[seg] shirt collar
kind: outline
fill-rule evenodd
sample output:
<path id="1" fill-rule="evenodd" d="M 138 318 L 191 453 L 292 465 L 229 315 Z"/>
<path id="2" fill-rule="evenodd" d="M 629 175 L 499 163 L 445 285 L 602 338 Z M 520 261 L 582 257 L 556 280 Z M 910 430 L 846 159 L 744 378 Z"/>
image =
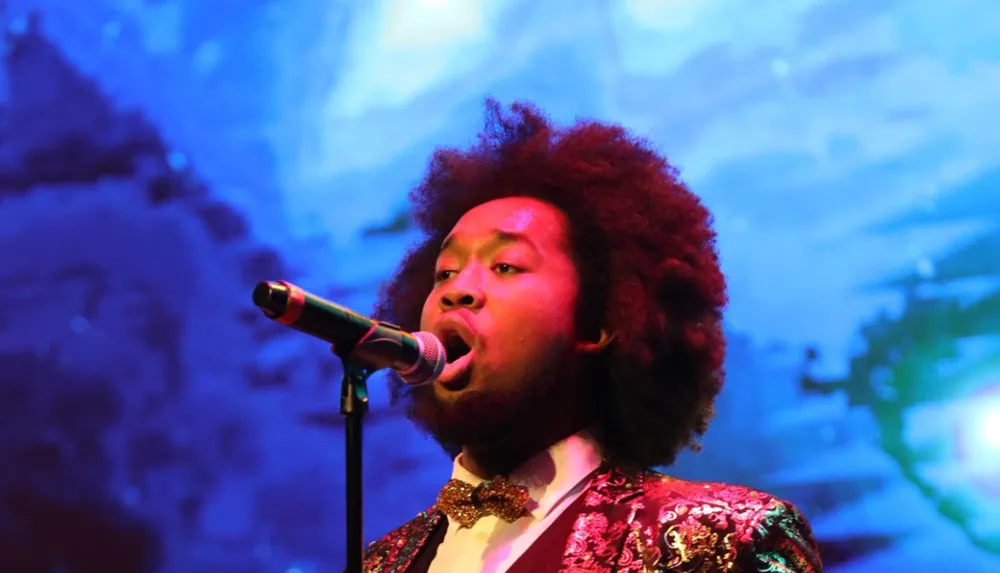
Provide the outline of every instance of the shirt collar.
<path id="1" fill-rule="evenodd" d="M 513 484 L 524 486 L 528 491 L 532 501 L 529 510 L 533 517 L 540 520 L 546 516 L 568 495 L 579 491 L 587 477 L 600 467 L 602 460 L 602 450 L 590 431 L 581 431 L 558 442 L 531 458 L 512 472 L 508 479 Z M 462 453 L 455 458 L 453 465 L 452 479 L 460 480 L 475 486 L 486 480 L 470 472 L 461 463 Z"/>

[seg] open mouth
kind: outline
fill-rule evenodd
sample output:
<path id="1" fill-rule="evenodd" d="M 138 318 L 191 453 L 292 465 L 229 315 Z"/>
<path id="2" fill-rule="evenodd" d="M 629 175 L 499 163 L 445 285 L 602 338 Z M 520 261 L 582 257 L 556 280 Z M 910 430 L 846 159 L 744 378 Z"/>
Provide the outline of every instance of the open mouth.
<path id="1" fill-rule="evenodd" d="M 448 336 L 444 342 L 446 357 L 448 363 L 452 363 L 465 356 L 471 351 L 471 348 L 457 333 L 453 333 Z"/>

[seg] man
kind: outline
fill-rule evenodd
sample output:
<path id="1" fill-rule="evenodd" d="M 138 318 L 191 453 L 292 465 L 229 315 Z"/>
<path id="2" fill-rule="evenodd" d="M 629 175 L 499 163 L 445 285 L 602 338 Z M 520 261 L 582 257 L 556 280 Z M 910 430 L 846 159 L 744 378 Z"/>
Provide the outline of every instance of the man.
<path id="1" fill-rule="evenodd" d="M 724 342 L 721 320 L 726 297 L 708 212 L 662 157 L 618 127 L 585 122 L 558 131 L 530 105 L 515 105 L 509 113 L 490 100 L 486 130 L 472 150 L 438 150 L 424 180 L 412 194 L 416 220 L 428 237 L 407 256 L 381 296 L 378 316 L 407 328 L 432 331 L 446 344 L 449 362 L 438 382 L 410 389 L 397 380 L 392 381 L 393 398 L 406 404 L 409 416 L 455 455 L 453 473 L 433 507 L 371 545 L 365 553 L 365 570 L 372 573 L 404 572 L 765 571 L 820 572 L 822 567 L 809 525 L 793 505 L 747 487 L 682 481 L 650 470 L 671 464 L 681 448 L 695 448 L 713 413 L 713 402 L 722 385 Z"/>

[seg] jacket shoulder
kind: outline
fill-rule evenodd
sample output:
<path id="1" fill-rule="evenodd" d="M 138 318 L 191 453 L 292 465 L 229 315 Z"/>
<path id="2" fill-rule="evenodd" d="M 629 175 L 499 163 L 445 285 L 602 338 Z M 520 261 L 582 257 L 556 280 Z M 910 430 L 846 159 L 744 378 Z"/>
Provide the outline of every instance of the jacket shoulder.
<path id="1" fill-rule="evenodd" d="M 763 507 L 783 501 L 768 493 L 750 487 L 725 483 L 684 480 L 653 471 L 649 471 L 642 474 L 642 493 L 647 503 L 665 507 L 674 506 L 693 507 L 697 506 L 714 507 L 723 514 L 728 509 L 736 510 L 740 508 Z"/>
<path id="2" fill-rule="evenodd" d="M 707 560 L 732 571 L 780 570 L 795 573 L 817 573 L 822 571 L 817 545 L 809 523 L 795 505 L 765 492 L 748 487 L 714 482 L 697 482 L 678 479 L 654 472 L 643 474 L 642 494 L 647 534 L 646 550 L 655 552 L 661 564 L 677 567 Z"/>

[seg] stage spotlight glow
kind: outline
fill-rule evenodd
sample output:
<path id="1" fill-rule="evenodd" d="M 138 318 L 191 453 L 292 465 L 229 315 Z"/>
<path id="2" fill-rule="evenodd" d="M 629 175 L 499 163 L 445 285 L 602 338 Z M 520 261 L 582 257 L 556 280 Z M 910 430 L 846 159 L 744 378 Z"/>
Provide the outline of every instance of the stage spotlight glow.
<path id="1" fill-rule="evenodd" d="M 988 392 L 980 393 L 968 406 L 960 422 L 960 461 L 971 478 L 989 495 L 1000 496 L 1000 394 L 994 386 Z"/>
<path id="2" fill-rule="evenodd" d="M 975 440 L 980 443 L 983 449 L 991 453 L 1000 455 L 1000 404 L 991 404 L 980 413 L 975 421 Z"/>

